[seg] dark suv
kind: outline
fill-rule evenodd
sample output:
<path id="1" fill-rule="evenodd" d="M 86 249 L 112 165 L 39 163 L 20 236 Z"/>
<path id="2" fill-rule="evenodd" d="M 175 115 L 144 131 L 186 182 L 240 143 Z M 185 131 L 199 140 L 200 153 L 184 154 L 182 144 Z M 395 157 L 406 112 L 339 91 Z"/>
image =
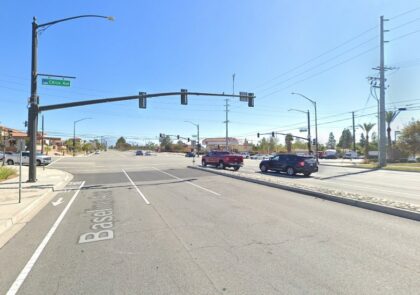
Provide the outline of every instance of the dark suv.
<path id="1" fill-rule="evenodd" d="M 294 175 L 297 173 L 302 173 L 306 176 L 310 176 L 312 172 L 313 173 L 318 171 L 318 166 L 315 158 L 311 156 L 300 156 L 293 154 L 278 154 L 267 160 L 263 160 L 259 165 L 261 172 L 267 172 L 270 170 L 280 172 L 286 172 L 290 176 Z"/>

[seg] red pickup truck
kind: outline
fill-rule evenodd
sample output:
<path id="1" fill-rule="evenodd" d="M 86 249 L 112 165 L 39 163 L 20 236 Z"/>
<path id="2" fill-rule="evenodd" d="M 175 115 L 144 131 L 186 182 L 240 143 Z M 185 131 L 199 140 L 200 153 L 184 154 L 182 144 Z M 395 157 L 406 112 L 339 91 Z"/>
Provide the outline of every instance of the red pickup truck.
<path id="1" fill-rule="evenodd" d="M 220 151 L 212 151 L 202 157 L 202 166 L 213 165 L 221 169 L 225 169 L 227 167 L 232 167 L 236 172 L 242 165 L 243 167 L 243 157 L 239 155 L 232 154 L 228 152 Z"/>

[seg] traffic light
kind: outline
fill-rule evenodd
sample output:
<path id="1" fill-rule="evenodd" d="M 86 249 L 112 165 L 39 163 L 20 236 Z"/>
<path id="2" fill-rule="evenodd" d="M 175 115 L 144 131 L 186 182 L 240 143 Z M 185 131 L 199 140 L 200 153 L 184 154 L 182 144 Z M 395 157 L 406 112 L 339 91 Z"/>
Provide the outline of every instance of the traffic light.
<path id="1" fill-rule="evenodd" d="M 187 138 L 187 141 L 190 142 L 190 138 Z"/>
<path id="2" fill-rule="evenodd" d="M 141 108 L 145 109 L 146 107 L 147 101 L 145 96 L 146 94 L 146 92 L 139 92 L 139 108 Z"/>
<path id="3" fill-rule="evenodd" d="M 248 93 L 248 107 L 254 107 L 254 93 Z"/>
<path id="4" fill-rule="evenodd" d="M 240 101 L 247 102 L 248 100 L 248 93 L 246 92 L 239 92 L 240 97 Z"/>
<path id="5" fill-rule="evenodd" d="M 165 137 L 163 133 L 160 133 L 159 136 L 160 138 L 164 138 Z"/>
<path id="6" fill-rule="evenodd" d="M 315 137 L 312 141 L 312 145 L 316 145 L 316 139 Z"/>
<path id="7" fill-rule="evenodd" d="M 177 137 L 178 141 L 180 138 L 180 136 L 178 134 Z"/>
<path id="8" fill-rule="evenodd" d="M 272 132 L 272 137 L 275 137 L 275 132 Z"/>
<path id="9" fill-rule="evenodd" d="M 183 105 L 187 105 L 188 103 L 187 89 L 181 89 L 181 104 Z"/>
<path id="10" fill-rule="evenodd" d="M 260 136 L 260 133 L 257 133 L 257 138 L 261 137 Z"/>
<path id="11" fill-rule="evenodd" d="M 28 127 L 28 121 L 25 121 L 24 124 L 25 127 Z"/>

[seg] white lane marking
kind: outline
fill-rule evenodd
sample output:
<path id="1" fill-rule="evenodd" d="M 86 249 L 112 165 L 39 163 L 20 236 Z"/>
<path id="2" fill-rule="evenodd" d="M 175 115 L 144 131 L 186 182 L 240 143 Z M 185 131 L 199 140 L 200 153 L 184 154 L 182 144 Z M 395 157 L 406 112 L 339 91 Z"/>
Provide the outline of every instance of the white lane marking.
<path id="1" fill-rule="evenodd" d="M 55 160 L 48 165 L 49 166 L 63 159 L 64 158 L 59 158 Z"/>
<path id="2" fill-rule="evenodd" d="M 144 195 L 135 184 L 123 168 L 122 170 L 128 179 L 135 188 L 140 195 L 143 199 L 147 205 L 150 205 L 150 203 Z"/>
<path id="3" fill-rule="evenodd" d="M 219 196 L 221 196 L 222 195 L 218 193 L 208 189 L 196 184 L 191 182 L 188 180 L 183 179 L 171 174 L 161 170 L 155 167 L 151 167 L 156 170 L 173 178 L 183 181 L 187 182 L 186 183 L 201 189 L 206 191 L 212 194 Z"/>
<path id="4" fill-rule="evenodd" d="M 24 282 L 26 278 L 42 253 L 44 249 L 62 221 L 67 212 L 79 193 L 85 182 L 84 180 L 67 205 L 61 213 L 51 228 L 46 235 L 33 254 L 16 279 L 8 291 L 6 295 L 12 295 L 16 294 L 19 289 Z"/>
<path id="5" fill-rule="evenodd" d="M 63 198 L 61 196 L 57 201 L 53 202 L 51 202 L 53 206 L 55 206 L 59 205 L 64 202 Z"/>

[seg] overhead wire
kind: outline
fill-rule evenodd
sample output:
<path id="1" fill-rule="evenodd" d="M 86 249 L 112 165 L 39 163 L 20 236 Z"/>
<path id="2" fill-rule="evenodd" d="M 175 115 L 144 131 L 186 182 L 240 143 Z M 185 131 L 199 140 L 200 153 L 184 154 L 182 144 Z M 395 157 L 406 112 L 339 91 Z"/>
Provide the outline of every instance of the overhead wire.
<path id="1" fill-rule="evenodd" d="M 377 28 L 378 27 L 377 25 L 364 31 L 354 37 L 353 37 L 338 45 L 326 51 L 321 54 L 310 59 L 299 65 L 294 67 L 291 69 L 286 71 L 267 81 L 262 83 L 253 89 L 257 89 L 275 80 L 288 74 L 289 73 L 294 71 L 328 54 L 342 47 L 347 44 L 348 44 L 364 35 L 369 32 Z"/>

